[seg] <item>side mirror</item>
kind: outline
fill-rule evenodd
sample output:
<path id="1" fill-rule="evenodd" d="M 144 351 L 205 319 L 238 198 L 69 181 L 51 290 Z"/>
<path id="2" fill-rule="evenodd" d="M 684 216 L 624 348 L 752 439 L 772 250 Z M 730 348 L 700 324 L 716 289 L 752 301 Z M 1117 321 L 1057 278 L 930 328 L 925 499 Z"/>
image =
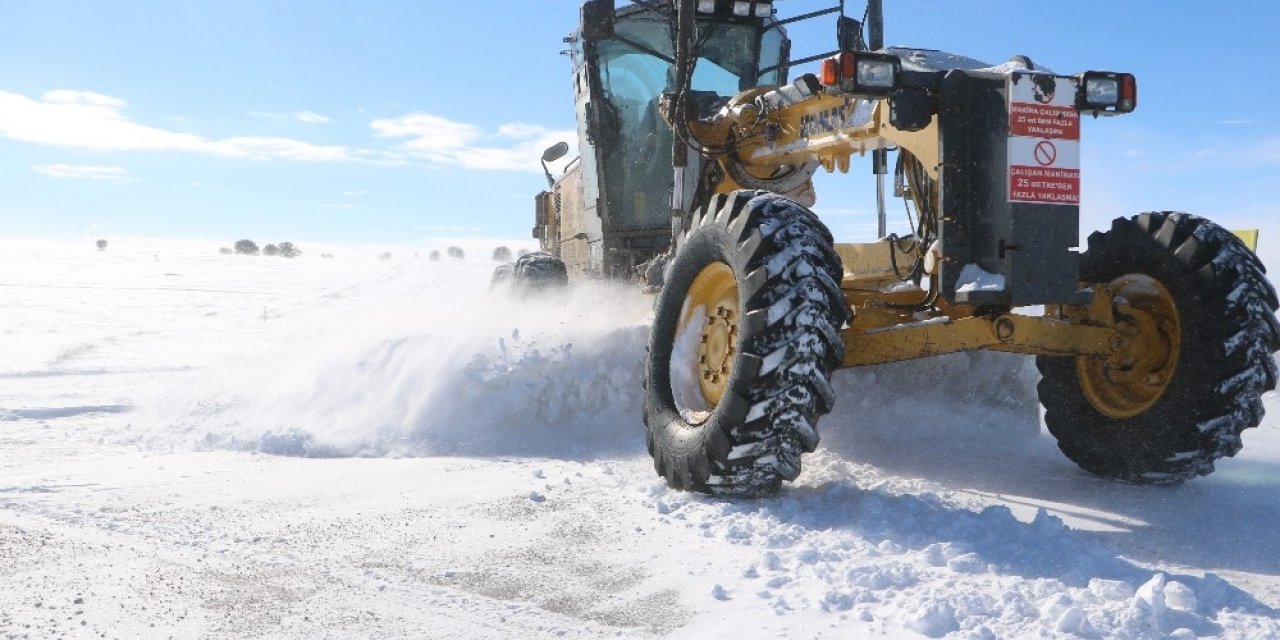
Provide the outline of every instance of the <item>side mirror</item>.
<path id="1" fill-rule="evenodd" d="M 542 162 L 553 162 L 563 157 L 568 153 L 569 149 L 567 142 L 561 141 L 546 149 L 542 155 Z"/>
<path id="2" fill-rule="evenodd" d="M 581 7 L 581 38 L 587 42 L 594 42 L 609 39 L 614 36 L 614 21 L 615 17 L 614 0 L 589 0 Z"/>
<path id="3" fill-rule="evenodd" d="M 861 22 L 855 19 L 844 16 L 840 16 L 837 21 L 837 38 L 839 51 L 859 51 L 865 49 L 862 39 L 863 26 Z"/>
<path id="4" fill-rule="evenodd" d="M 568 153 L 569 148 L 567 142 L 561 141 L 550 147 L 545 150 L 542 156 L 541 163 L 549 188 L 554 188 L 555 182 L 547 166 L 547 162 L 552 162 L 561 158 Z"/>

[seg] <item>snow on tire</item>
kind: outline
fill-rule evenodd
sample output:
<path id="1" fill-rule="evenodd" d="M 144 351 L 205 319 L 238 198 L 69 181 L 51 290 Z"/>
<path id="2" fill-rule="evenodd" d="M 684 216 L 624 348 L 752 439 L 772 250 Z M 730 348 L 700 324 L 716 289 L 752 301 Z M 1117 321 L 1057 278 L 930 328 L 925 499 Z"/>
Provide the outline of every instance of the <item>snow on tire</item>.
<path id="1" fill-rule="evenodd" d="M 815 421 L 833 407 L 830 374 L 843 358 L 843 344 L 838 332 L 850 313 L 839 285 L 843 270 L 828 231 L 811 211 L 777 194 L 749 191 L 717 196 L 708 206 L 694 213 L 686 231 L 678 239 L 657 300 L 646 365 L 644 414 L 648 446 L 658 473 L 674 488 L 729 495 L 755 495 L 769 492 L 799 475 L 801 453 L 812 452 L 819 442 Z"/>
<path id="2" fill-rule="evenodd" d="M 507 289 L 511 284 L 514 271 L 514 263 L 507 263 L 496 266 L 490 279 L 490 291 L 501 290 Z"/>
<path id="3" fill-rule="evenodd" d="M 568 285 L 567 267 L 563 261 L 545 252 L 533 252 L 518 258 L 513 267 L 511 278 L 511 284 L 514 291 L 520 294 L 535 294 L 541 292 L 561 289 Z"/>
<path id="4" fill-rule="evenodd" d="M 1260 261 L 1234 235 L 1208 220 L 1182 213 L 1159 212 L 1115 220 L 1108 233 L 1093 233 L 1081 258 L 1081 279 L 1096 286 L 1125 279 L 1147 278 L 1158 283 L 1176 309 L 1178 344 L 1176 363 L 1170 365 L 1171 376 L 1138 415 L 1117 417 L 1106 404 L 1107 390 L 1096 391 L 1097 377 L 1088 375 L 1086 359 L 1041 357 L 1036 360 L 1043 377 L 1038 387 L 1046 424 L 1065 454 L 1084 469 L 1099 476 L 1137 483 L 1174 484 L 1213 472 L 1216 459 L 1237 454 L 1242 445 L 1241 431 L 1259 425 L 1264 413 L 1261 394 L 1276 387 L 1277 369 L 1273 354 L 1280 346 L 1280 325 L 1276 320 L 1277 297 Z"/>

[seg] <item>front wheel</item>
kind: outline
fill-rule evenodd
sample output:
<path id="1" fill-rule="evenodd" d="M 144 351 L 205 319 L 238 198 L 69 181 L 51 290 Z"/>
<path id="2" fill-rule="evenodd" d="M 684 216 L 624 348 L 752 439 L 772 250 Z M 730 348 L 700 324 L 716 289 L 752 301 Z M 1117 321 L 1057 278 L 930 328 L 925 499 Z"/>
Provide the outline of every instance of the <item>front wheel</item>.
<path id="1" fill-rule="evenodd" d="M 1150 213 L 1115 221 L 1109 232 L 1093 234 L 1081 259 L 1081 277 L 1099 295 L 1113 295 L 1120 328 L 1111 357 L 1037 358 L 1042 377 L 1039 389 L 1045 423 L 1066 456 L 1088 471 L 1103 477 L 1145 484 L 1174 484 L 1214 471 L 1214 460 L 1240 451 L 1242 430 L 1257 426 L 1263 417 L 1261 394 L 1276 387 L 1277 372 L 1273 354 L 1280 346 L 1280 328 L 1274 314 L 1278 300 L 1259 260 L 1232 234 L 1203 218 L 1180 213 Z"/>
<path id="2" fill-rule="evenodd" d="M 731 495 L 752 495 L 769 492 L 799 474 L 801 453 L 813 451 L 818 443 L 816 420 L 832 408 L 831 373 L 844 357 L 839 331 L 850 313 L 839 284 L 843 271 L 828 231 L 813 213 L 790 199 L 764 192 L 741 192 L 719 196 L 695 214 L 688 230 L 678 239 L 655 306 L 655 319 L 650 335 L 645 383 L 645 418 L 648 446 L 657 471 L 673 488 Z"/>

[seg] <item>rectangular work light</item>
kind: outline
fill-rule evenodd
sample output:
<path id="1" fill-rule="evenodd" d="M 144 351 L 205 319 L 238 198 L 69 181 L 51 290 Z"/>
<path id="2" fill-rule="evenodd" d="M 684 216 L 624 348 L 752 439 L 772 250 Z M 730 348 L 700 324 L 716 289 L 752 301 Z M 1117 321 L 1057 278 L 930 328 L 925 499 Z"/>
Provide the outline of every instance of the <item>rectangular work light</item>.
<path id="1" fill-rule="evenodd" d="M 1097 71 L 1090 71 L 1081 74 L 1079 93 L 1077 97 L 1077 106 L 1081 112 L 1100 114 L 1122 114 L 1132 112 L 1136 107 L 1137 98 L 1136 79 L 1132 74 Z"/>
<path id="2" fill-rule="evenodd" d="M 882 96 L 893 93 L 899 86 L 901 71 L 901 62 L 899 58 L 891 54 L 868 52 L 842 52 L 823 61 L 822 74 L 822 83 L 829 87 L 838 87 L 841 92 L 863 95 Z"/>
<path id="3" fill-rule="evenodd" d="M 717 15 L 721 17 L 748 18 L 752 17 L 759 18 L 770 18 L 773 14 L 773 0 L 697 0 L 696 10 L 699 14 L 710 15 Z"/>

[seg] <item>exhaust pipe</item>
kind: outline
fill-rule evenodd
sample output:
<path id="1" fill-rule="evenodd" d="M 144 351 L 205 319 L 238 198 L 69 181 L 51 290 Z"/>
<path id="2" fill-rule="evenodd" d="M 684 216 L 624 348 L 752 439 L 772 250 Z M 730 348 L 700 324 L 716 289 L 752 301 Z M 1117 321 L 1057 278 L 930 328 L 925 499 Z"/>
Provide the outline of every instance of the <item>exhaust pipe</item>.
<path id="1" fill-rule="evenodd" d="M 873 171 L 876 176 L 877 210 L 878 222 L 878 238 L 885 238 L 887 234 L 887 217 L 885 199 L 885 177 L 887 173 L 887 149 L 878 149 L 873 152 Z M 882 0 L 868 0 L 867 10 L 868 48 L 872 51 L 878 51 L 884 47 L 883 36 L 883 9 Z"/>

